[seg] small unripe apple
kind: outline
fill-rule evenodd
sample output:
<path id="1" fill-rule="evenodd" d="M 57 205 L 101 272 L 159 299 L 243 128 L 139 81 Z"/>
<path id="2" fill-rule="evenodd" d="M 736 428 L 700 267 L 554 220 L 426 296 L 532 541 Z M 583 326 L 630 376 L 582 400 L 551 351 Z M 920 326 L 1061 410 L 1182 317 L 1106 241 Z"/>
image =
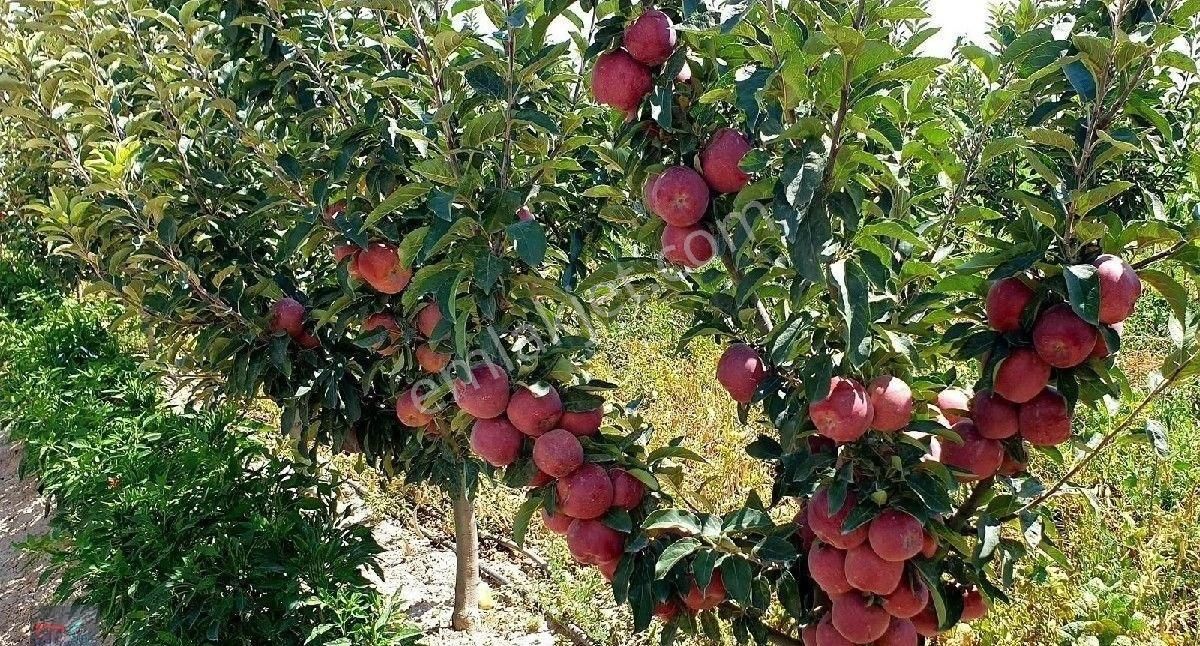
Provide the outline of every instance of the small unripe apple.
<path id="1" fill-rule="evenodd" d="M 518 221 L 523 222 L 531 221 L 535 219 L 534 215 L 528 206 L 523 206 L 517 210 L 516 215 Z"/>

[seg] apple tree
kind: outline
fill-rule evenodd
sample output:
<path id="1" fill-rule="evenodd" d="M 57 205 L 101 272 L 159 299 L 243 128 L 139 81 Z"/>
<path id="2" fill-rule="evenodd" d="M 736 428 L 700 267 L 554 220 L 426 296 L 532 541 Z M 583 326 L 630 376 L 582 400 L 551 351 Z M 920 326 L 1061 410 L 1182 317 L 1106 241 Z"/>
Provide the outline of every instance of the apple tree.
<path id="1" fill-rule="evenodd" d="M 594 485 L 622 498 L 619 526 L 654 480 L 638 441 L 648 429 L 615 415 L 613 440 L 592 441 L 603 421 L 603 384 L 579 368 L 592 349 L 593 314 L 570 290 L 594 260 L 608 257 L 612 224 L 589 214 L 591 180 L 603 165 L 595 123 L 606 111 L 587 104 L 581 55 L 590 26 L 568 2 L 374 3 L 370 8 L 315 1 L 233 3 L 193 0 L 188 2 L 18 3 L 5 9 L 20 38 L 3 44 L 5 116 L 27 133 L 24 158 L 46 161 L 45 186 L 28 204 L 53 252 L 76 259 L 87 270 L 88 289 L 123 301 L 127 319 L 141 325 L 154 353 L 182 376 L 196 401 L 244 401 L 263 395 L 280 405 L 282 428 L 313 461 L 320 446 L 357 452 L 386 475 L 438 484 L 452 497 L 459 559 L 454 626 L 470 627 L 478 576 L 473 494 L 482 475 L 518 486 L 547 484 L 533 463 L 555 460 L 557 474 L 587 447 Z M 576 27 L 575 41 L 550 39 L 548 29 L 556 19 Z M 559 443 L 534 451 L 534 437 L 544 433 Z"/>
<path id="2" fill-rule="evenodd" d="M 634 287 L 688 308 L 695 320 L 681 342 L 706 334 L 729 342 L 716 374 L 748 421 L 768 429 L 746 451 L 775 467 L 773 495 L 717 520 L 682 509 L 656 512 L 618 570 L 616 592 L 645 621 L 649 605 L 685 607 L 694 613 L 668 613 L 669 628 L 718 635 L 714 609 L 742 639 L 771 637 L 759 620 L 778 603 L 810 644 L 912 644 L 982 615 L 1011 588 L 1018 560 L 1033 553 L 1061 559 L 1050 501 L 1111 444 L 1140 437 L 1160 445 L 1162 426 L 1142 415 L 1157 396 L 1200 372 L 1198 345 L 1196 168 L 1187 144 L 1192 118 L 1179 99 L 1194 93 L 1195 62 L 1179 50 L 1197 36 L 1197 3 L 1087 2 L 1047 7 L 1024 1 L 998 10 L 989 44 L 959 44 L 951 61 L 922 55 L 921 45 L 933 34 L 921 2 L 885 1 L 650 6 L 611 3 L 593 44 L 592 95 L 620 116 L 612 135 L 623 161 L 614 187 L 628 195 L 605 206 L 641 216 L 641 254 L 596 269 L 582 287 L 598 297 Z M 1172 348 L 1146 389 L 1135 389 L 1116 362 L 1123 322 L 1151 288 L 1169 305 Z M 1108 426 L 1084 436 L 1073 419 L 1079 406 L 1095 407 Z M 769 513 L 790 500 L 804 509 L 793 524 Z M 1062 465 L 1060 478 L 1043 479 L 1048 463 Z M 1177 181 L 1136 182 L 1160 172 Z"/>

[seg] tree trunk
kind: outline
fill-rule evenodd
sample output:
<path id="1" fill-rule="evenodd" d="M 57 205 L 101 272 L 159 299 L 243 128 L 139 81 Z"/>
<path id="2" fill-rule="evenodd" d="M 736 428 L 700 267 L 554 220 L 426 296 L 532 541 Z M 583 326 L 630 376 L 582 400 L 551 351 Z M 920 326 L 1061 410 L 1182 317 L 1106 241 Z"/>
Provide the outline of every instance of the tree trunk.
<path id="1" fill-rule="evenodd" d="M 475 626 L 477 617 L 480 580 L 478 558 L 478 530 L 476 522 L 473 502 L 466 491 L 461 491 L 454 497 L 453 508 L 455 535 L 456 563 L 456 574 L 452 626 L 454 630 L 471 631 Z"/>

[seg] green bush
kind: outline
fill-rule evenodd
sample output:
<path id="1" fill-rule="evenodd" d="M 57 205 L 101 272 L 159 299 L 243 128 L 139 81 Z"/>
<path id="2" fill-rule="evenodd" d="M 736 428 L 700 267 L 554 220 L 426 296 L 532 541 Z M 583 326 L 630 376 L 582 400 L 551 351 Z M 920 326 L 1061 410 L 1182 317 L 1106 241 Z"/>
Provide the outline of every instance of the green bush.
<path id="1" fill-rule="evenodd" d="M 41 303 L 42 317 L 18 323 L 0 321 L 0 423 L 26 447 L 24 470 L 36 473 L 57 508 L 49 534 L 27 542 L 26 546 L 49 557 L 52 571 L 63 577 L 58 594 L 95 607 L 117 644 L 396 644 L 413 642 L 417 634 L 396 621 L 390 605 L 371 588 L 363 575 L 380 549 L 365 526 L 349 523 L 337 504 L 336 485 L 301 472 L 251 439 L 252 426 L 225 413 L 166 411 L 155 383 L 121 348 L 102 322 L 108 320 L 100 308 L 67 302 L 60 308 Z"/>

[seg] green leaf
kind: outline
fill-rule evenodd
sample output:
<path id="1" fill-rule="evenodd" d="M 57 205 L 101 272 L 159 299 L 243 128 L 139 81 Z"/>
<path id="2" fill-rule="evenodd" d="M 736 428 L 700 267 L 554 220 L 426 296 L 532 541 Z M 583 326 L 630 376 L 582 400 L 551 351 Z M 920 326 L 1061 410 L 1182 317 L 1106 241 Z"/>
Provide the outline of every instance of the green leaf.
<path id="1" fill-rule="evenodd" d="M 1153 269 L 1143 269 L 1137 272 L 1142 282 L 1147 283 L 1157 291 L 1166 301 L 1177 321 L 1187 321 L 1186 316 L 1188 305 L 1191 300 L 1186 288 L 1169 275 L 1161 271 Z"/>
<path id="2" fill-rule="evenodd" d="M 1059 131 L 1041 127 L 1036 127 L 1028 130 L 1026 134 L 1028 138 L 1036 143 L 1056 147 L 1072 153 L 1076 146 L 1074 139 L 1067 134 Z"/>
<path id="3" fill-rule="evenodd" d="M 649 531 L 658 530 L 665 530 L 677 532 L 684 535 L 699 535 L 701 531 L 701 522 L 695 515 L 688 511 L 676 509 L 661 509 L 653 512 L 648 515 L 642 526 L 643 530 Z"/>
<path id="4" fill-rule="evenodd" d="M 707 460 L 690 449 L 680 446 L 665 446 L 654 450 L 649 455 L 646 460 L 648 464 L 654 464 L 667 458 L 672 458 L 683 459 L 703 463 Z"/>
<path id="5" fill-rule="evenodd" d="M 534 220 L 512 223 L 506 229 L 509 239 L 513 242 L 517 255 L 528 265 L 535 268 L 540 266 L 545 258 L 548 245 L 545 230 L 541 223 Z"/>
<path id="6" fill-rule="evenodd" d="M 1121 193 L 1133 186 L 1132 182 L 1120 180 L 1103 186 L 1086 191 L 1080 194 L 1075 194 L 1072 200 L 1078 215 L 1082 216 L 1113 199 Z"/>
<path id="7" fill-rule="evenodd" d="M 1096 95 L 1096 82 L 1091 72 L 1084 63 L 1078 60 L 1074 60 L 1063 67 L 1064 73 L 1074 90 L 1083 98 L 1088 101 L 1094 100 Z"/>
<path id="8" fill-rule="evenodd" d="M 720 565 L 722 580 L 730 597 L 740 604 L 749 605 L 751 601 L 751 582 L 753 575 L 750 564 L 742 558 L 730 557 L 723 560 Z"/>
<path id="9" fill-rule="evenodd" d="M 695 552 L 700 545 L 699 539 L 691 538 L 685 538 L 671 544 L 662 552 L 657 561 L 655 567 L 655 579 L 662 579 L 684 558 Z"/>
<path id="10" fill-rule="evenodd" d="M 398 188 L 394 191 L 369 213 L 364 222 L 363 230 L 374 225 L 385 216 L 393 213 L 429 192 L 430 186 L 422 184 L 409 184 Z"/>
<path id="11" fill-rule="evenodd" d="M 465 123 L 463 127 L 462 145 L 466 147 L 475 148 L 494 139 L 504 132 L 506 124 L 506 112 L 500 110 L 485 113 Z"/>
<path id="12" fill-rule="evenodd" d="M 921 470 L 912 472 L 905 477 L 905 481 L 912 490 L 931 512 L 935 514 L 945 514 L 953 510 L 953 502 L 945 484 L 939 478 L 926 471 Z"/>
<path id="13" fill-rule="evenodd" d="M 764 561 L 780 563 L 785 563 L 796 559 L 798 555 L 795 546 L 789 541 L 777 536 L 767 536 L 755 546 L 754 551 L 755 556 Z"/>
<path id="14" fill-rule="evenodd" d="M 531 518 L 536 511 L 542 507 L 543 499 L 539 496 L 534 496 L 527 499 L 519 508 L 514 518 L 513 525 L 513 539 L 518 546 L 523 546 L 525 538 Z"/>
<path id="15" fill-rule="evenodd" d="M 479 65 L 467 71 L 464 76 L 471 87 L 481 94 L 495 98 L 507 97 L 507 84 L 502 76 L 491 68 L 485 65 Z"/>
<path id="16" fill-rule="evenodd" d="M 829 267 L 830 277 L 840 299 L 839 305 L 844 325 L 844 337 L 846 342 L 847 360 L 855 367 L 862 365 L 871 354 L 872 338 L 870 334 L 870 323 L 871 319 L 867 279 L 861 267 L 856 262 L 838 261 Z"/>
<path id="17" fill-rule="evenodd" d="M 475 284 L 486 294 L 490 294 L 501 276 L 509 268 L 506 260 L 496 256 L 489 251 L 477 256 L 475 263 Z"/>
<path id="18" fill-rule="evenodd" d="M 989 141 L 984 148 L 980 158 L 980 168 L 984 167 L 992 160 L 998 156 L 1003 155 L 1018 149 L 1024 145 L 1022 137 L 1012 136 L 1002 138 Z"/>
<path id="19" fill-rule="evenodd" d="M 1067 266 L 1064 271 L 1070 304 L 1075 313 L 1088 322 L 1094 325 L 1099 325 L 1100 293 L 1100 284 L 1096 267 L 1089 264 Z"/>

